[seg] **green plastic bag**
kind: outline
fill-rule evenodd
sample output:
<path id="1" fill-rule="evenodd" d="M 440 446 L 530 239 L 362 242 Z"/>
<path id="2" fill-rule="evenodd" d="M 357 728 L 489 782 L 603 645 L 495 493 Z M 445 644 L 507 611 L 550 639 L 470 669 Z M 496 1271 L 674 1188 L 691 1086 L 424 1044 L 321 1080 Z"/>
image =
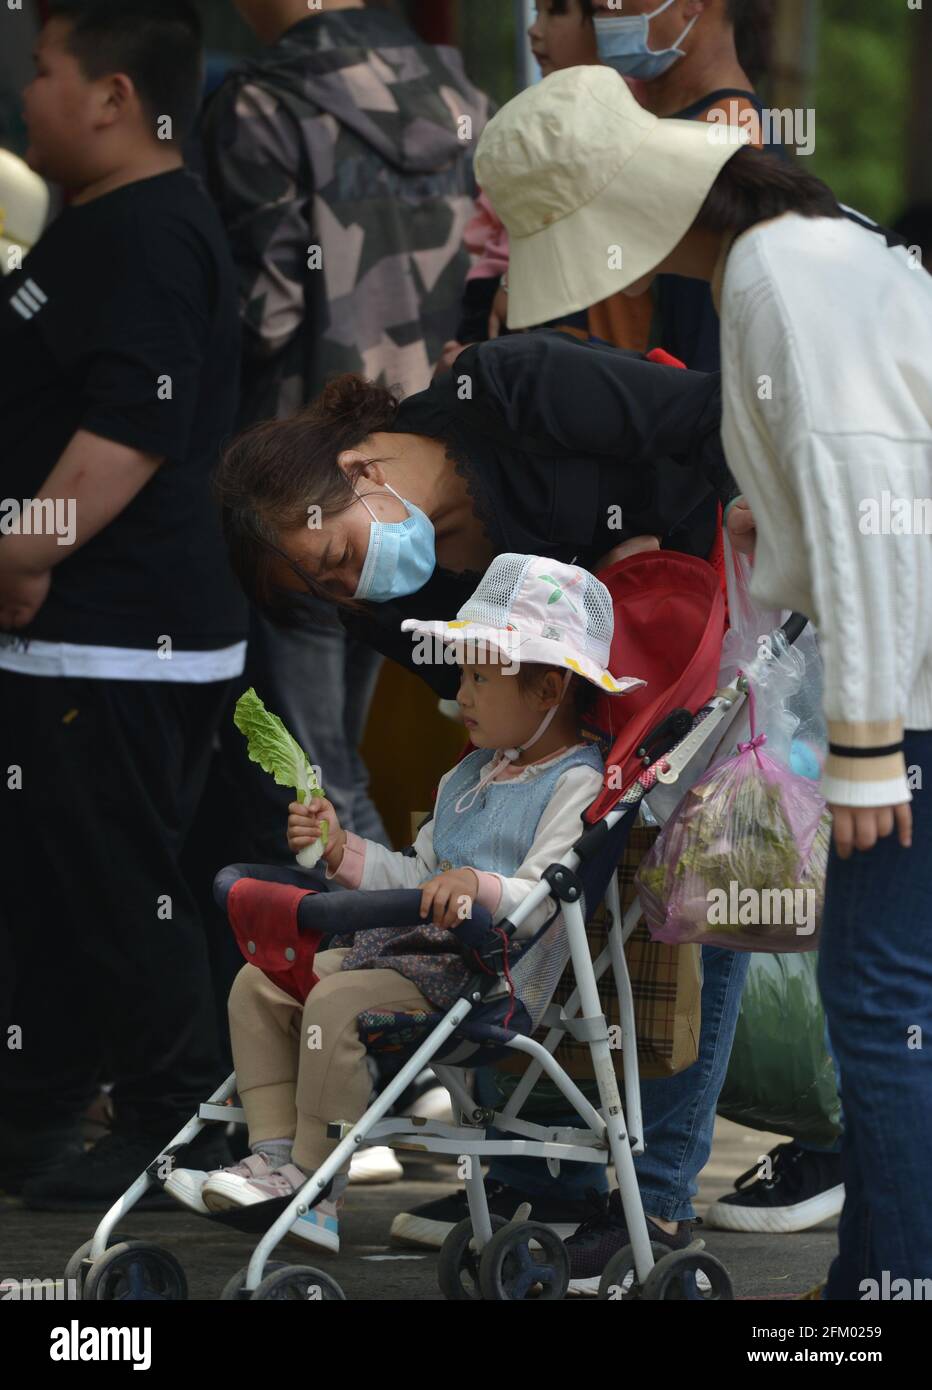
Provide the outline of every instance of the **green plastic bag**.
<path id="1" fill-rule="evenodd" d="M 841 1112 L 833 1061 L 826 1045 L 824 1014 L 816 980 L 818 954 L 814 952 L 802 954 L 755 953 L 751 960 L 726 1081 L 718 1103 L 718 1115 L 749 1127 L 786 1135 L 798 1141 L 828 1148 L 842 1131 Z"/>

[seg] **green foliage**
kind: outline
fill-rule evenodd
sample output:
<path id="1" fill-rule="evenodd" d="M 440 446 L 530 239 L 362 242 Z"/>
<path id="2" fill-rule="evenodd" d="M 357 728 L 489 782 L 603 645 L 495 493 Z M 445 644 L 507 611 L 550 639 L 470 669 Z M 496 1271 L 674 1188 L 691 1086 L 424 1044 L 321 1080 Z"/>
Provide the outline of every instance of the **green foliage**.
<path id="1" fill-rule="evenodd" d="M 906 152 L 909 138 L 908 113 L 913 37 L 918 31 L 917 14 L 902 0 L 822 0 L 817 69 L 813 102 L 816 113 L 816 148 L 813 156 L 801 162 L 830 185 L 841 201 L 883 222 L 894 221 L 905 205 Z"/>

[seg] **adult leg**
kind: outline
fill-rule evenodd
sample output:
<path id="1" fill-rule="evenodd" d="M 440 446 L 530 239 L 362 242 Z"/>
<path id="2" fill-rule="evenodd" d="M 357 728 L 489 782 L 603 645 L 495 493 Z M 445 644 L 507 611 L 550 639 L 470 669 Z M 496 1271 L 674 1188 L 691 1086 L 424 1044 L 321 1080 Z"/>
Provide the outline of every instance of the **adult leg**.
<path id="1" fill-rule="evenodd" d="M 77 740 L 62 737 L 72 731 L 72 710 L 80 707 L 79 683 L 45 680 L 0 670 L 0 829 L 4 848 L 3 887 L 0 900 L 5 946 L 3 957 L 4 1008 L 0 1023 L 0 1107 L 3 1125 L 30 1133 L 74 1127 L 95 1093 L 103 1047 L 98 1015 L 91 1003 L 93 983 L 81 947 L 81 921 L 67 857 L 75 828 L 84 826 L 92 812 L 94 770 L 62 756 Z M 9 1136 L 4 1144 L 6 1159 L 14 1144 Z"/>
<path id="2" fill-rule="evenodd" d="M 927 948 L 932 918 L 932 813 L 929 790 L 916 789 L 913 796 L 913 845 L 905 850 L 891 834 L 866 852 L 854 851 L 847 861 L 830 855 L 818 974 L 833 1046 L 839 1067 L 846 1126 L 842 1154 L 847 1199 L 839 1232 L 839 1256 L 831 1270 L 828 1298 L 856 1298 L 862 1279 L 928 1278 L 932 1272 L 932 1204 L 928 1190 L 929 1154 L 932 1150 L 932 1079 L 926 1059 L 932 1028 L 932 956 Z M 906 764 L 927 768 L 932 757 L 932 734 L 906 732 Z"/>
<path id="3" fill-rule="evenodd" d="M 360 750 L 378 680 L 384 661 L 382 655 L 365 644 L 347 636 L 345 640 L 345 682 L 346 698 L 344 724 L 345 740 L 352 782 L 352 813 L 350 824 L 359 836 L 392 847 L 386 829 L 369 791 L 370 775 Z"/>
<path id="4" fill-rule="evenodd" d="M 674 1077 L 641 1081 L 645 1153 L 634 1160 L 645 1210 L 649 1215 L 671 1221 L 694 1219 L 692 1200 L 698 1188 L 698 1178 L 710 1155 L 717 1102 L 727 1071 L 750 956 L 721 948 L 703 947 L 702 1017 L 698 1061 Z M 557 1180 L 551 1177 L 543 1161 L 502 1158 L 494 1160 L 489 1175 L 509 1186 L 541 1194 L 581 1196 L 587 1188 L 606 1190 L 606 1171 L 601 1165 L 567 1164 Z M 549 1117 L 541 1123 L 571 1123 L 563 1113 Z"/>
<path id="5" fill-rule="evenodd" d="M 306 752 L 311 763 L 320 768 L 321 781 L 344 826 L 355 831 L 358 810 L 370 832 L 382 826 L 374 807 L 367 807 L 359 791 L 358 751 L 347 738 L 347 705 L 352 704 L 353 728 L 364 725 L 373 684 L 371 671 L 361 693 L 348 688 L 347 633 L 328 605 L 302 596 L 299 607 L 300 625 L 289 629 L 275 624 L 253 610 L 244 686 L 253 685 L 269 709 L 276 713 Z M 231 724 L 221 730 L 221 738 L 236 785 L 236 813 L 245 820 L 250 846 L 247 857 L 265 863 L 294 863 L 286 842 L 287 805 L 295 798 L 291 789 L 280 787 L 247 757 L 244 739 Z M 368 835 L 388 844 L 383 827 L 380 835 Z"/>

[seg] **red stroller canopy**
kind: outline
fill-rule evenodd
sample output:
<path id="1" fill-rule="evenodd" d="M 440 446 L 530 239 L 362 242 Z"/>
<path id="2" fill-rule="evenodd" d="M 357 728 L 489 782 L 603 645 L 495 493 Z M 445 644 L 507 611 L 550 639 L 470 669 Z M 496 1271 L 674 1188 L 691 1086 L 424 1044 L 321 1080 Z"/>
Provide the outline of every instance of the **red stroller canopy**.
<path id="1" fill-rule="evenodd" d="M 612 595 L 615 626 L 610 665 L 612 674 L 641 677 L 648 685 L 619 697 L 600 696 L 591 721 L 613 741 L 606 763 L 606 777 L 602 792 L 584 816 L 587 823 L 595 823 L 611 811 L 645 765 L 635 754 L 647 735 L 675 709 L 685 708 L 695 715 L 716 691 L 725 626 L 725 606 L 718 575 L 705 560 L 671 551 L 652 551 L 631 556 L 598 575 Z"/>

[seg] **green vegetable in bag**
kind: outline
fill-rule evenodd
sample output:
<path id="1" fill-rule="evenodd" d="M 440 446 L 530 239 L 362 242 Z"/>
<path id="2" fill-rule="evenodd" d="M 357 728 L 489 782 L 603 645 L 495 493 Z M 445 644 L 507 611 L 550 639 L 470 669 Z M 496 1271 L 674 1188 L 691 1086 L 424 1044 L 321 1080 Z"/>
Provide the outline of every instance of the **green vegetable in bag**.
<path id="1" fill-rule="evenodd" d="M 826 1043 L 825 1021 L 816 978 L 818 954 L 756 954 L 752 955 L 726 1080 L 717 1107 L 720 1116 L 755 1129 L 788 1135 L 797 1141 L 827 1147 L 837 1139 L 842 1131 L 841 1109 L 833 1062 Z"/>

